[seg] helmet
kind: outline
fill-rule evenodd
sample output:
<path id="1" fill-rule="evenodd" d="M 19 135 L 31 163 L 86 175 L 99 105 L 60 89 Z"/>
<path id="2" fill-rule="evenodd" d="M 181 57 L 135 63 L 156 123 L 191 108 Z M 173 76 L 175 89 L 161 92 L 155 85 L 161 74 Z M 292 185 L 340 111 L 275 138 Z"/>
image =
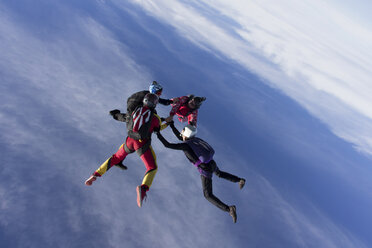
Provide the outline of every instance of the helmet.
<path id="1" fill-rule="evenodd" d="M 154 94 L 158 94 L 157 93 L 162 91 L 163 87 L 162 89 L 162 86 L 155 81 L 153 81 L 151 85 L 150 84 L 149 89 L 150 93 Z"/>
<path id="2" fill-rule="evenodd" d="M 194 106 L 195 104 L 195 109 L 201 108 L 199 107 L 203 104 L 201 103 L 206 100 L 206 97 L 194 97 L 189 101 L 193 100 Z"/>
<path id="3" fill-rule="evenodd" d="M 148 107 L 151 108 L 155 108 L 159 100 L 159 97 L 155 94 L 150 93 L 146 94 L 143 100 L 143 105 Z"/>
<path id="4" fill-rule="evenodd" d="M 185 126 L 182 131 L 182 135 L 183 135 L 188 138 L 191 138 L 195 136 L 197 132 L 197 130 L 195 126 L 189 124 Z"/>

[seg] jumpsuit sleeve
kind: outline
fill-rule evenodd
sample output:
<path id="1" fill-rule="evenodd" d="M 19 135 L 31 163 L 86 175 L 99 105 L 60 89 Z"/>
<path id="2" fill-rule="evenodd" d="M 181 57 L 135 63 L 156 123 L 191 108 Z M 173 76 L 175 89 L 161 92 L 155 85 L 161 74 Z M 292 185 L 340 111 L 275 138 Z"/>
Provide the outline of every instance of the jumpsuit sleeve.
<path id="1" fill-rule="evenodd" d="M 182 141 L 181 133 L 178 131 L 173 122 L 169 124 L 173 132 L 178 139 Z"/>
<path id="2" fill-rule="evenodd" d="M 182 150 L 185 154 L 189 161 L 194 164 L 199 160 L 198 158 L 191 148 L 187 143 L 170 143 L 164 138 L 160 132 L 158 132 L 156 133 L 159 139 L 163 144 L 165 147 L 176 150 Z"/>
<path id="3" fill-rule="evenodd" d="M 185 150 L 185 145 L 187 146 L 189 146 L 183 143 L 170 143 L 164 138 L 160 132 L 156 132 L 157 136 L 161 142 L 162 142 L 164 146 L 171 149 L 180 150 Z"/>
<path id="4" fill-rule="evenodd" d="M 158 125 L 155 125 L 154 129 L 155 128 L 156 130 L 156 127 L 159 127 L 159 130 L 162 130 L 166 128 L 167 126 L 168 128 L 168 123 L 163 123 L 163 125 L 160 117 L 161 116 L 159 116 L 156 114 L 153 115 L 157 118 L 158 122 Z"/>
<path id="5" fill-rule="evenodd" d="M 192 112 L 188 117 L 188 123 L 195 126 L 197 125 L 197 122 L 198 110 L 196 110 Z"/>
<path id="6" fill-rule="evenodd" d="M 169 105 L 173 103 L 173 100 L 169 99 L 167 99 L 159 98 L 159 102 L 160 104 L 168 106 Z"/>
<path id="7" fill-rule="evenodd" d="M 125 122 L 126 122 L 126 114 L 124 113 L 117 113 L 113 115 L 113 118 L 118 121 Z"/>

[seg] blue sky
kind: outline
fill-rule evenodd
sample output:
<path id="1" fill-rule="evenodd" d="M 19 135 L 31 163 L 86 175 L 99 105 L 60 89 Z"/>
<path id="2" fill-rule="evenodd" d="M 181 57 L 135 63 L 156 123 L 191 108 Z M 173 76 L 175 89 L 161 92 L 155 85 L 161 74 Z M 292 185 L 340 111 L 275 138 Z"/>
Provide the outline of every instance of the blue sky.
<path id="1" fill-rule="evenodd" d="M 372 199 L 371 194 L 372 114 L 371 109 L 371 23 L 364 11 L 366 2 L 306 1 L 248 1 L 118 1 L 24 1 L 1 1 L 0 6 L 0 149 L 1 153 L 0 210 L 0 242 L 7 247 L 308 247 L 371 247 Z M 215 159 L 221 169 L 246 178 L 248 183 L 241 192 L 237 185 L 214 177 L 214 192 L 223 201 L 237 206 L 238 222 L 233 224 L 230 217 L 203 199 L 199 174 L 180 152 L 165 149 L 154 136 L 153 146 L 157 156 L 159 168 L 147 201 L 141 209 L 137 208 L 135 188 L 141 181 L 145 168 L 136 154 L 127 157 L 125 164 L 130 168 L 125 173 L 114 167 L 91 187 L 84 186 L 84 180 L 122 144 L 126 128 L 107 114 L 114 107 L 124 110 L 126 98 L 133 92 L 147 88 L 154 79 L 161 82 L 165 88 L 162 96 L 169 98 L 193 93 L 208 97 L 199 114 L 199 136 L 209 142 L 216 150 Z M 159 106 L 158 111 L 163 116 L 168 115 L 169 107 Z M 176 142 L 169 129 L 163 131 L 167 139 Z"/>

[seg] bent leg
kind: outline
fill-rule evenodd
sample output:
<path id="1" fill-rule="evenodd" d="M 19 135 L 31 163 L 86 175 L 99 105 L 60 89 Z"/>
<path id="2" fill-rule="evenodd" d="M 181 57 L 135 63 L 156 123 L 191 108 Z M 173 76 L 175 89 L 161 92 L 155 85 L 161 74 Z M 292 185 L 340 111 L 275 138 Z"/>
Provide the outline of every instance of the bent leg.
<path id="1" fill-rule="evenodd" d="M 106 160 L 93 174 L 94 176 L 98 176 L 99 177 L 103 175 L 105 173 L 113 166 L 116 164 L 119 164 L 123 159 L 124 161 L 125 157 L 129 154 L 125 151 L 124 146 L 124 144 L 122 144 L 116 153 Z"/>
<path id="2" fill-rule="evenodd" d="M 228 206 L 225 204 L 215 196 L 213 195 L 212 182 L 212 178 L 208 178 L 202 175 L 201 174 L 201 179 L 202 183 L 203 191 L 205 198 L 214 205 L 224 211 L 229 212 L 229 206 Z"/>
<path id="3" fill-rule="evenodd" d="M 150 190 L 149 189 L 151 186 L 154 178 L 157 172 L 156 156 L 151 146 L 141 155 L 141 158 L 144 163 L 146 167 L 146 172 L 143 179 L 142 184 L 146 186 L 146 190 Z"/>
<path id="4" fill-rule="evenodd" d="M 232 182 L 239 182 L 240 180 L 240 178 L 236 176 L 226 172 L 222 171 L 221 172 L 218 168 L 217 170 L 219 171 L 215 171 L 216 176 L 217 176 L 224 179 L 228 180 Z"/>
<path id="5" fill-rule="evenodd" d="M 214 160 L 213 160 L 209 163 L 213 163 L 215 164 L 215 168 L 214 172 L 216 175 L 217 176 L 224 179 L 228 180 L 232 182 L 239 182 L 241 178 L 238 177 L 229 173 L 219 170 L 219 169 Z"/>

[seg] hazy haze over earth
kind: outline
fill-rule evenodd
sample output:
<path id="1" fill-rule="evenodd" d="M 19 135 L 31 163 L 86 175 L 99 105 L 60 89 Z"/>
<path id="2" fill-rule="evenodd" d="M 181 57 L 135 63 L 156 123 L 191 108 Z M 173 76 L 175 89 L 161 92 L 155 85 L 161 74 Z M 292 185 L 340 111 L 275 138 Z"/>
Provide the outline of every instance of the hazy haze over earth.
<path id="1" fill-rule="evenodd" d="M 33 0 L 2 0 L 0 4 L 0 154 L 0 241 L 3 247 L 292 247 L 356 248 L 372 247 L 372 196 L 372 109 L 372 33 L 369 1 L 291 1 L 182 1 L 65 0 L 61 1 Z M 127 97 L 137 91 L 146 89 L 154 79 L 164 86 L 162 97 L 169 98 L 190 94 L 208 97 L 199 111 L 198 136 L 209 142 L 216 150 L 215 160 L 221 169 L 245 178 L 247 182 L 243 191 L 236 185 L 214 176 L 214 192 L 223 201 L 237 206 L 238 221 L 234 225 L 230 216 L 204 200 L 199 174 L 181 152 L 167 149 L 153 136 L 153 147 L 157 156 L 158 172 L 142 208 L 137 208 L 135 187 L 140 184 L 146 168 L 136 154 L 129 155 L 125 161 L 128 171 L 112 168 L 91 187 L 84 186 L 84 180 L 124 142 L 126 131 L 124 124 L 113 120 L 108 111 L 117 108 L 124 111 Z M 168 128 L 161 132 L 171 142 L 179 142 Z M 163 118 L 168 115 L 170 107 L 158 105 L 158 112 Z M 183 124 L 177 122 L 180 130 Z"/>

